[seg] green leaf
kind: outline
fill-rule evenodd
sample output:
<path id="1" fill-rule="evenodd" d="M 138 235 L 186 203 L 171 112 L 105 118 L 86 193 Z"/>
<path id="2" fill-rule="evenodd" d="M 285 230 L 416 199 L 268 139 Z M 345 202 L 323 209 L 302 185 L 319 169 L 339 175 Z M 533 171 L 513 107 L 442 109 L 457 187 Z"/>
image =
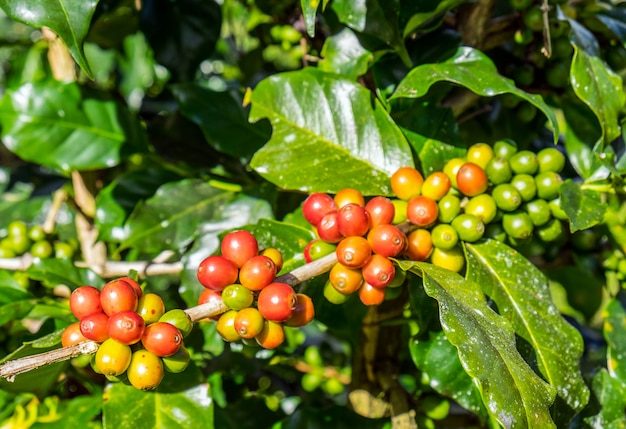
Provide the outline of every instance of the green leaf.
<path id="1" fill-rule="evenodd" d="M 594 113 L 598 119 L 602 128 L 602 138 L 605 146 L 620 136 L 620 126 L 619 121 L 620 113 L 626 101 L 626 97 L 623 91 L 621 77 L 609 69 L 600 57 L 591 55 L 576 45 L 570 73 L 572 86 L 576 94 Z"/>
<path id="2" fill-rule="evenodd" d="M 594 376 L 592 384 L 592 389 L 597 400 L 600 406 L 596 413 L 592 416 L 584 418 L 584 421 L 589 424 L 591 428 L 614 429 L 621 429 L 626 427 L 626 418 L 623 411 L 626 407 L 626 386 L 620 381 L 610 376 L 605 368 L 601 368 Z"/>
<path id="3" fill-rule="evenodd" d="M 573 410 L 578 411 L 586 404 L 589 398 L 589 392 L 582 378 L 579 368 L 579 362 L 583 352 L 583 342 L 579 332 L 562 318 L 552 301 L 548 281 L 538 268 L 527 259 L 511 248 L 495 240 L 490 240 L 483 243 L 466 244 L 468 266 L 466 278 L 480 285 L 484 293 L 495 302 L 500 313 L 510 321 L 515 333 L 531 345 L 534 350 L 535 358 L 539 369 L 548 383 L 555 387 L 559 395 Z"/>
<path id="4" fill-rule="evenodd" d="M 561 302 L 562 308 L 559 308 L 560 312 L 572 316 L 577 316 L 576 312 L 580 312 L 586 320 L 590 320 L 597 312 L 602 302 L 602 290 L 604 283 L 604 279 L 599 277 L 584 266 L 565 266 L 548 269 L 543 272 L 552 280 L 558 282 L 564 289 L 564 302 Z M 555 290 L 553 284 L 553 298 Z M 555 304 L 560 304 L 555 301 Z"/>
<path id="5" fill-rule="evenodd" d="M 528 365 L 517 351 L 513 328 L 508 319 L 495 313 L 487 303 L 484 295 L 477 284 L 450 271 L 430 264 L 417 262 L 410 263 L 401 261 L 400 266 L 404 269 L 408 269 L 423 277 L 425 292 L 438 301 L 442 327 L 450 343 L 457 347 L 460 359 L 464 369 L 474 379 L 490 415 L 506 428 L 556 428 L 548 410 L 555 397 L 555 389 L 541 379 Z"/>
<path id="6" fill-rule="evenodd" d="M 300 3 L 304 20 L 305 22 L 307 34 L 312 38 L 315 36 L 315 28 L 316 16 L 319 5 L 322 2 L 319 0 L 300 0 Z"/>
<path id="7" fill-rule="evenodd" d="M 283 273 L 289 272 L 296 268 L 305 264 L 303 250 L 309 242 L 315 238 L 315 236 L 311 229 L 307 229 L 271 219 L 261 219 L 254 227 L 252 232 L 259 244 L 260 249 L 268 247 L 274 247 L 281 251 L 283 258 Z"/>
<path id="8" fill-rule="evenodd" d="M 570 228 L 572 232 L 579 230 L 586 229 L 598 224 L 604 219 L 604 215 L 607 209 L 607 204 L 603 199 L 601 193 L 590 189 L 585 189 L 579 184 L 571 180 L 567 180 L 561 186 L 560 190 L 561 196 L 560 200 L 561 206 L 568 216 L 570 224 Z"/>
<path id="9" fill-rule="evenodd" d="M 35 304 L 36 300 L 34 299 L 21 299 L 7 303 L 0 306 L 0 325 L 4 325 L 9 322 L 13 320 L 19 320 L 28 314 Z"/>
<path id="10" fill-rule="evenodd" d="M 447 339 L 443 332 L 430 332 L 429 337 L 423 339 L 415 337 L 409 342 L 409 349 L 412 358 L 417 368 L 428 376 L 430 386 L 439 393 L 454 400 L 466 409 L 482 417 L 486 417 L 486 411 L 481 399 L 480 392 L 469 375 L 464 371 L 456 348 Z"/>
<path id="11" fill-rule="evenodd" d="M 122 248 L 134 247 L 148 253 L 157 253 L 164 249 L 179 250 L 191 243 L 196 235 L 198 226 L 205 220 L 218 217 L 228 202 L 234 198 L 234 193 L 216 188 L 205 182 L 194 179 L 187 179 L 178 182 L 166 183 L 158 189 L 154 196 L 137 206 L 126 222 L 126 237 L 121 244 Z"/>
<path id="12" fill-rule="evenodd" d="M 213 402 L 208 384 L 198 382 L 201 376 L 199 371 L 193 364 L 180 374 L 167 374 L 161 384 L 155 391 L 144 392 L 124 383 L 117 383 L 106 387 L 103 396 L 103 429 L 129 429 L 144 428 L 177 429 L 183 427 L 191 427 L 211 429 L 214 427 L 213 420 Z M 132 413 L 128 408 L 132 403 Z"/>
<path id="13" fill-rule="evenodd" d="M 71 260 L 51 258 L 45 259 L 35 258 L 33 262 L 26 272 L 33 279 L 42 282 L 44 286 L 51 288 L 60 285 L 65 285 L 73 289 L 82 285 L 87 285 L 100 286 L 105 283 L 96 273 L 89 269 L 85 268 L 76 267 Z"/>
<path id="14" fill-rule="evenodd" d="M 513 94 L 529 102 L 543 112 L 549 120 L 554 131 L 554 142 L 557 143 L 559 135 L 559 127 L 555 114 L 539 95 L 526 93 L 515 86 L 513 82 L 499 74 L 492 60 L 483 53 L 470 47 L 460 47 L 452 58 L 440 63 L 425 64 L 413 68 L 399 84 L 391 98 L 417 98 L 426 94 L 432 85 L 441 81 L 446 81 L 463 86 L 479 95 L 490 97 L 507 93 Z"/>
<path id="15" fill-rule="evenodd" d="M 339 74 L 349 79 L 354 80 L 358 77 L 366 73 L 370 64 L 374 58 L 373 54 L 361 46 L 360 42 L 354 32 L 348 28 L 345 28 L 338 33 L 327 38 L 322 48 L 321 55 L 323 59 L 318 64 L 318 68 L 326 72 Z"/>
<path id="16" fill-rule="evenodd" d="M 123 156 L 135 152 L 145 150 L 144 132 L 137 119 L 111 97 L 102 94 L 98 97 L 84 97 L 79 86 L 73 83 L 50 82 L 43 83 L 28 83 L 15 90 L 8 90 L 0 101 L 0 124 L 2 128 L 2 139 L 7 148 L 25 160 L 63 171 L 109 168 L 118 164 Z"/>
<path id="17" fill-rule="evenodd" d="M 622 305 L 620 301 L 616 299 L 611 299 L 607 304 L 603 311 L 604 321 L 603 331 L 607 344 L 607 368 L 610 375 L 619 380 L 626 385 L 626 310 Z"/>
<path id="18" fill-rule="evenodd" d="M 93 424 L 102 411 L 102 398 L 98 395 L 81 395 L 60 402 L 59 409 L 56 410 L 58 419 L 53 421 L 48 421 L 40 415 L 40 422 L 37 422 L 30 427 L 32 429 L 56 429 L 79 428 L 87 428 L 96 427 Z"/>
<path id="19" fill-rule="evenodd" d="M 416 2 L 416 5 L 420 10 L 412 15 L 408 21 L 403 31 L 403 37 L 406 37 L 415 32 L 422 26 L 438 16 L 443 15 L 451 9 L 465 2 L 465 0 L 442 0 L 444 1 L 428 2 L 424 1 Z"/>
<path id="20" fill-rule="evenodd" d="M 411 61 L 400 32 L 398 24 L 399 4 L 398 0 L 387 1 L 375 0 L 336 0 L 331 3 L 331 8 L 335 11 L 340 21 L 344 23 L 356 31 L 373 36 L 382 41 L 388 46 L 393 48 L 406 66 L 410 66 Z"/>
<path id="21" fill-rule="evenodd" d="M 83 43 L 89 29 L 92 18 L 99 0 L 55 0 L 51 2 L 44 0 L 32 0 L 27 4 L 19 0 L 0 0 L 0 6 L 9 17 L 36 28 L 48 27 L 53 30 L 65 43 L 76 62 L 90 79 L 93 76 L 83 50 Z"/>
<path id="22" fill-rule="evenodd" d="M 247 119 L 247 114 L 242 106 L 241 101 L 234 98 L 231 93 L 213 91 L 194 84 L 180 84 L 172 86 L 173 94 L 177 101 L 183 114 L 193 122 L 200 126 L 208 142 L 219 151 L 230 155 L 236 158 L 249 158 L 264 144 L 269 140 L 271 133 L 271 128 L 266 120 L 252 125 Z"/>
<path id="23" fill-rule="evenodd" d="M 409 146 L 401 132 L 379 102 L 372 98 L 371 92 L 353 82 L 309 68 L 303 70 L 275 75 L 263 80 L 252 93 L 250 119 L 254 121 L 267 117 L 273 125 L 272 139 L 252 158 L 251 166 L 266 179 L 283 188 L 312 192 L 316 191 L 333 193 L 343 188 L 353 187 L 368 195 L 387 195 L 391 193 L 389 178 L 400 166 L 413 164 Z"/>

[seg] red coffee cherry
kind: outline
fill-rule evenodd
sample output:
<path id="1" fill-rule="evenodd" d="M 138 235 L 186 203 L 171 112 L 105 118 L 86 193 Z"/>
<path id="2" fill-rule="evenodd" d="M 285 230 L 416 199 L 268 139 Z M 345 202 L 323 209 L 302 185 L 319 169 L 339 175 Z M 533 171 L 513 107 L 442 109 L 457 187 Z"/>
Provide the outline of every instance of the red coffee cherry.
<path id="1" fill-rule="evenodd" d="M 137 309 L 138 301 L 138 296 L 133 286 L 124 280 L 116 279 L 105 284 L 101 291 L 100 298 L 103 311 L 109 316 L 117 312 L 124 311 L 134 311 Z"/>
<path id="2" fill-rule="evenodd" d="M 219 255 L 214 255 L 206 258 L 202 261 L 200 263 L 197 270 L 197 278 L 203 286 L 209 289 L 220 291 L 229 285 L 236 282 L 238 275 L 238 269 L 235 263 L 223 256 Z"/>
<path id="3" fill-rule="evenodd" d="M 367 239 L 371 247 L 373 252 L 386 257 L 395 257 L 405 250 L 407 243 L 407 236 L 395 226 L 390 224 L 381 224 L 371 229 L 368 234 Z"/>
<path id="4" fill-rule="evenodd" d="M 471 197 L 484 193 L 487 189 L 488 185 L 488 178 L 485 170 L 478 165 L 470 162 L 467 162 L 459 168 L 456 178 L 458 189 L 464 194 Z"/>
<path id="5" fill-rule="evenodd" d="M 329 273 L 329 282 L 335 289 L 337 291 L 343 294 L 350 294 L 356 292 L 361 287 L 363 280 L 361 269 L 354 269 L 347 267 L 340 263 L 336 263 L 331 269 Z"/>
<path id="6" fill-rule="evenodd" d="M 304 326 L 309 323 L 314 319 L 315 314 L 314 305 L 312 300 L 309 296 L 304 294 L 299 293 L 295 295 L 297 299 L 296 306 L 294 312 L 291 317 L 284 322 L 284 326 L 295 327 L 299 327 Z"/>
<path id="7" fill-rule="evenodd" d="M 407 218 L 411 223 L 422 227 L 426 227 L 432 225 L 437 220 L 438 214 L 438 205 L 436 201 L 428 197 L 422 196 L 415 196 L 408 201 L 407 210 Z"/>
<path id="8" fill-rule="evenodd" d="M 99 313 L 92 313 L 84 317 L 80 322 L 80 330 L 84 337 L 90 340 L 98 342 L 102 342 L 108 338 L 107 322 L 109 317 L 105 313 L 101 312 Z"/>
<path id="9" fill-rule="evenodd" d="M 370 260 L 362 269 L 363 280 L 374 287 L 382 288 L 388 285 L 393 280 L 395 273 L 395 268 L 392 262 L 388 258 L 381 255 L 374 254 Z"/>
<path id="10" fill-rule="evenodd" d="M 368 213 L 364 207 L 353 203 L 349 203 L 340 208 L 337 217 L 337 222 L 339 231 L 344 237 L 355 236 L 362 236 L 366 234 L 370 226 Z"/>
<path id="11" fill-rule="evenodd" d="M 144 319 L 137 313 L 133 311 L 122 311 L 113 314 L 108 318 L 107 327 L 108 336 L 125 345 L 131 345 L 140 341 L 146 327 Z"/>
<path id="12" fill-rule="evenodd" d="M 391 224 L 395 216 L 395 207 L 391 200 L 382 196 L 376 196 L 369 201 L 365 206 L 365 208 L 369 215 L 370 221 L 370 227 L 374 227 L 383 224 Z"/>
<path id="13" fill-rule="evenodd" d="M 253 234 L 245 230 L 240 230 L 231 232 L 225 235 L 221 243 L 221 254 L 240 268 L 247 260 L 257 255 L 259 250 L 258 243 Z"/>
<path id="14" fill-rule="evenodd" d="M 334 198 L 336 204 L 338 209 L 346 205 L 351 203 L 356 204 L 360 206 L 365 206 L 364 198 L 360 191 L 352 188 L 345 188 L 339 191 L 338 191 Z"/>
<path id="15" fill-rule="evenodd" d="M 200 295 L 198 301 L 198 305 L 210 303 L 214 303 L 217 305 L 218 302 L 223 304 L 223 301 L 220 293 L 216 291 L 209 289 L 204 289 Z M 219 315 L 208 318 L 215 321 L 219 319 L 220 315 Z M 205 320 L 207 319 L 202 319 Z"/>
<path id="16" fill-rule="evenodd" d="M 343 237 L 339 229 L 338 222 L 338 211 L 334 210 L 325 215 L 317 225 L 317 233 L 320 238 L 324 241 L 330 243 L 336 243 L 340 241 Z"/>
<path id="17" fill-rule="evenodd" d="M 138 298 L 141 298 L 143 291 L 139 283 L 133 279 L 129 277 L 121 277 L 117 279 L 119 281 L 123 281 L 127 283 L 131 286 L 132 286 Z"/>
<path id="18" fill-rule="evenodd" d="M 364 283 L 362 287 L 358 291 L 359 298 L 363 304 L 368 306 L 377 305 L 381 304 L 384 300 L 385 296 L 385 288 L 380 288 L 372 286 L 368 283 Z"/>
<path id="19" fill-rule="evenodd" d="M 351 268 L 360 268 L 368 261 L 372 254 L 372 248 L 369 242 L 365 238 L 358 236 L 350 236 L 341 240 L 337 246 L 336 250 L 337 260 L 344 265 Z"/>
<path id="20" fill-rule="evenodd" d="M 76 322 L 71 324 L 65 328 L 62 334 L 61 342 L 63 347 L 67 347 L 89 340 L 82 333 L 80 330 L 80 322 Z"/>
<path id="21" fill-rule="evenodd" d="M 176 353 L 180 347 L 183 341 L 183 336 L 179 329 L 167 322 L 157 322 L 150 325 L 146 326 L 142 337 L 141 338 L 142 345 L 149 351 L 160 357 L 170 356 Z"/>
<path id="22" fill-rule="evenodd" d="M 255 338 L 263 329 L 265 320 L 259 311 L 255 308 L 250 307 L 238 311 L 234 319 L 234 327 L 241 338 L 248 339 Z"/>
<path id="23" fill-rule="evenodd" d="M 260 334 L 255 337 L 256 342 L 262 347 L 266 349 L 273 349 L 277 347 L 283 343 L 285 339 L 285 335 L 283 327 L 281 323 L 265 320 L 263 329 Z"/>
<path id="24" fill-rule="evenodd" d="M 100 300 L 100 290 L 92 286 L 80 286 L 71 293 L 69 302 L 70 308 L 75 317 L 76 317 L 80 320 L 91 313 L 102 312 L 102 306 Z"/>
<path id="25" fill-rule="evenodd" d="M 337 206 L 332 197 L 323 193 L 313 193 L 303 202 L 302 211 L 305 218 L 312 226 L 317 226 L 325 215 L 331 211 L 337 210 Z"/>
<path id="26" fill-rule="evenodd" d="M 278 282 L 274 282 L 263 288 L 259 294 L 257 303 L 258 309 L 263 317 L 270 321 L 279 322 L 283 322 L 293 315 L 297 302 L 296 294 L 292 287 L 285 283 Z"/>
<path id="27" fill-rule="evenodd" d="M 262 289 L 272 282 L 276 275 L 276 267 L 272 259 L 263 255 L 258 255 L 249 259 L 241 268 L 239 274 L 239 283 L 252 291 L 257 291 Z"/>
<path id="28" fill-rule="evenodd" d="M 400 168 L 395 172 L 393 174 L 390 180 L 390 184 L 394 193 L 399 199 L 408 200 L 415 196 L 420 195 L 422 186 L 424 182 L 424 178 L 420 172 L 414 168 L 406 166 Z"/>

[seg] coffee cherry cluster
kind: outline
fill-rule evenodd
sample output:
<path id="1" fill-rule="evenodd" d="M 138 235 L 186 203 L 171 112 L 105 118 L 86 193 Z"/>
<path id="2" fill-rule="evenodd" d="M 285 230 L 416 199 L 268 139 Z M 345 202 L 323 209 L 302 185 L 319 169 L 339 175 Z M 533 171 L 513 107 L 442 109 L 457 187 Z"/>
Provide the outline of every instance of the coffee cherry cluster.
<path id="1" fill-rule="evenodd" d="M 162 380 L 166 371 L 174 373 L 182 372 L 188 365 L 190 356 L 183 343 L 183 338 L 191 331 L 193 324 L 185 312 L 179 309 L 165 311 L 164 303 L 158 295 L 151 293 L 144 294 L 139 284 L 128 276 L 107 282 L 101 289 L 91 286 L 81 286 L 75 289 L 70 296 L 70 309 L 78 321 L 68 326 L 62 334 L 62 345 L 66 347 L 88 340 L 101 343 L 91 364 L 96 372 L 103 374 L 111 381 L 127 381 L 136 388 L 142 390 L 151 390 L 156 388 Z"/>
<path id="2" fill-rule="evenodd" d="M 18 220 L 9 223 L 6 228 L 6 235 L 0 241 L 0 258 L 9 258 L 21 256 L 28 252 L 34 257 L 43 258 L 48 258 L 53 256 L 56 258 L 72 258 L 76 251 L 76 245 L 69 242 L 60 240 L 53 234 L 47 234 L 41 225 L 36 224 L 29 227 L 25 222 Z"/>
<path id="3" fill-rule="evenodd" d="M 337 255 L 337 262 L 330 271 L 324 294 L 329 301 L 337 304 L 345 302 L 351 294 L 356 293 L 365 305 L 378 305 L 384 300 L 387 286 L 395 286 L 395 267 L 390 258 L 395 257 L 406 251 L 407 245 L 407 236 L 394 222 L 396 208 L 390 199 L 380 196 L 370 199 L 366 204 L 363 196 L 357 189 L 347 188 L 340 191 L 333 197 L 324 193 L 313 193 L 304 202 L 302 208 L 304 217 L 314 227 L 319 238 L 310 242 L 304 252 L 307 262 L 333 252 Z"/>
<path id="4" fill-rule="evenodd" d="M 260 346 L 269 349 L 277 348 L 285 339 L 284 326 L 295 327 L 303 326 L 311 321 L 315 315 L 312 300 L 307 295 L 298 293 L 287 283 L 276 281 L 276 277 L 282 268 L 283 260 L 282 254 L 276 248 L 267 248 L 261 251 L 254 235 L 244 229 L 227 233 L 221 243 L 221 254 L 207 257 L 198 265 L 197 278 L 206 289 L 199 297 L 199 304 L 221 301 L 229 310 L 213 319 L 217 321 L 217 331 L 225 341 L 230 342 L 255 340 Z"/>

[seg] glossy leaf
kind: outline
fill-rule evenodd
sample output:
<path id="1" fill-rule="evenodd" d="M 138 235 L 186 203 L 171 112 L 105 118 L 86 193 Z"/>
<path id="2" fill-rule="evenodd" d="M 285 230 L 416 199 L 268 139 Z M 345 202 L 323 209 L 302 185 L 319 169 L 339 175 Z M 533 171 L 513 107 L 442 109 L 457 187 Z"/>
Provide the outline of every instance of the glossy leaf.
<path id="1" fill-rule="evenodd" d="M 543 100 L 539 95 L 526 93 L 515 86 L 513 82 L 499 74 L 492 60 L 481 52 L 469 47 L 461 47 L 452 58 L 440 63 L 423 64 L 412 69 L 399 84 L 391 98 L 417 98 L 426 94 L 432 85 L 441 81 L 445 81 L 464 86 L 478 95 L 490 97 L 507 93 L 515 95 L 532 104 L 545 114 L 554 130 L 554 143 L 558 141 L 559 127 L 553 111 Z"/>
<path id="2" fill-rule="evenodd" d="M 288 224 L 278 221 L 270 219 L 261 219 L 255 226 L 252 231 L 258 242 L 261 249 L 268 247 L 274 247 L 281 251 L 284 261 L 283 267 L 283 272 L 288 272 L 306 263 L 304 259 L 303 250 L 306 246 L 315 236 L 312 230 Z"/>
<path id="3" fill-rule="evenodd" d="M 406 66 L 409 66 L 411 62 L 398 26 L 399 0 L 388 1 L 374 0 L 336 0 L 331 3 L 331 6 L 336 13 L 340 21 L 344 23 L 354 30 L 377 38 L 395 50 Z"/>
<path id="4" fill-rule="evenodd" d="M 583 179 L 600 180 L 607 178 L 610 172 L 597 157 L 590 142 L 595 142 L 598 136 L 601 132 L 599 125 L 595 127 L 597 120 L 586 106 L 582 108 L 570 104 L 566 104 L 563 109 L 567 123 L 565 130 L 565 146 L 569 160 L 576 171 Z"/>
<path id="5" fill-rule="evenodd" d="M 6 303 L 7 304 L 0 305 L 0 324 L 4 325 L 5 324 L 14 320 L 19 320 L 27 315 L 33 307 L 36 301 L 36 300 L 32 298 L 30 299 L 21 299 Z"/>
<path id="6" fill-rule="evenodd" d="M 205 383 L 199 383 L 199 370 L 194 366 L 190 366 L 184 372 L 177 374 L 167 374 L 157 390 L 150 392 L 143 392 L 123 383 L 108 385 L 103 394 L 103 428 L 132 429 L 143 427 L 149 427 L 167 429 L 177 429 L 182 427 L 213 428 L 213 401 L 211 397 L 209 386 Z M 132 404 L 132 413 L 128 408 Z"/>
<path id="7" fill-rule="evenodd" d="M 600 193 L 594 190 L 589 189 L 585 189 L 578 184 L 571 180 L 567 180 L 561 186 L 561 206 L 568 216 L 570 224 L 570 228 L 572 232 L 579 230 L 587 229 L 602 222 L 607 206 Z"/>
<path id="8" fill-rule="evenodd" d="M 171 249 L 181 249 L 192 241 L 197 233 L 197 228 L 205 220 L 217 217 L 224 210 L 224 206 L 234 198 L 234 193 L 213 187 L 204 181 L 190 179 L 163 184 L 157 191 L 154 196 L 137 206 L 126 222 L 125 227 L 127 231 L 126 237 L 121 244 L 122 248 L 134 247 L 147 252 L 158 252 L 166 248 Z"/>
<path id="9" fill-rule="evenodd" d="M 83 96 L 78 85 L 71 83 L 49 82 L 45 83 L 28 83 L 14 90 L 7 91 L 0 101 L 0 123 L 2 127 L 2 139 L 7 148 L 25 160 L 63 171 L 109 168 L 118 164 L 123 156 L 145 149 L 144 133 L 137 118 L 130 116 L 125 108 L 109 96 L 91 97 Z"/>
<path id="10" fill-rule="evenodd" d="M 409 147 L 403 135 L 377 100 L 373 99 L 370 92 L 353 82 L 309 68 L 299 71 L 274 75 L 262 81 L 251 94 L 252 107 L 250 115 L 252 122 L 267 117 L 273 125 L 272 139 L 255 154 L 250 165 L 266 179 L 283 188 L 312 192 L 316 191 L 332 193 L 346 187 L 353 187 L 368 195 L 388 195 L 391 191 L 388 178 L 401 166 L 413 164 Z"/>
<path id="11" fill-rule="evenodd" d="M 230 155 L 236 158 L 248 158 L 269 140 L 271 133 L 271 128 L 266 121 L 261 121 L 255 124 L 248 123 L 247 114 L 243 108 L 240 100 L 236 100 L 230 93 L 213 91 L 196 85 L 188 84 L 179 84 L 172 87 L 173 93 L 180 107 L 183 114 L 193 122 L 200 126 L 208 142 L 219 151 Z"/>
<path id="12" fill-rule="evenodd" d="M 466 0 L 442 0 L 444 1 L 428 2 L 424 1 L 415 3 L 419 10 L 415 11 L 408 21 L 403 31 L 403 37 L 407 37 L 411 34 L 417 31 L 425 24 L 439 16 L 444 14 L 453 8 L 463 3 Z"/>
<path id="13" fill-rule="evenodd" d="M 82 285 L 88 285 L 99 286 L 104 284 L 103 280 L 92 270 L 85 268 L 76 267 L 71 260 L 51 258 L 43 259 L 35 258 L 32 264 L 26 271 L 29 276 L 35 280 L 41 281 L 44 286 L 52 288 L 60 284 L 66 285 L 73 289 Z"/>
<path id="14" fill-rule="evenodd" d="M 526 258 L 511 248 L 495 240 L 490 240 L 483 243 L 466 244 L 467 256 L 467 278 L 480 286 L 485 294 L 495 302 L 500 313 L 510 321 L 516 334 L 522 338 L 532 346 L 539 370 L 548 382 L 557 390 L 558 394 L 573 410 L 578 411 L 586 404 L 589 398 L 589 392 L 583 380 L 578 365 L 583 352 L 583 342 L 579 332 L 563 319 L 552 302 L 548 282 L 542 272 Z"/>
<path id="15" fill-rule="evenodd" d="M 301 10 L 302 8 L 302 14 L 305 22 L 307 34 L 311 37 L 315 37 L 315 26 L 317 11 L 322 0 L 300 0 Z"/>
<path id="16" fill-rule="evenodd" d="M 425 292 L 439 302 L 441 325 L 450 343 L 457 347 L 460 359 L 464 369 L 471 376 L 478 387 L 489 414 L 506 428 L 555 428 L 549 409 L 555 397 L 555 389 L 537 376 L 520 355 L 516 347 L 513 327 L 508 319 L 495 313 L 487 303 L 484 295 L 477 284 L 450 271 L 430 264 L 417 262 L 409 263 L 401 262 L 401 267 L 408 269 L 423 277 Z"/>
<path id="17" fill-rule="evenodd" d="M 429 337 L 422 339 L 418 337 L 413 338 L 409 344 L 409 350 L 412 358 L 417 368 L 428 376 L 430 386 L 439 393 L 454 400 L 466 409 L 480 416 L 486 417 L 486 411 L 481 399 L 480 392 L 469 375 L 463 369 L 456 347 L 449 343 L 443 332 L 430 332 Z"/>
<path id="18" fill-rule="evenodd" d="M 571 82 L 575 93 L 594 113 L 598 119 L 602 128 L 602 138 L 605 146 L 620 136 L 620 129 L 619 118 L 621 110 L 626 100 L 622 87 L 622 81 L 621 77 L 609 69 L 601 58 L 589 54 L 584 50 L 576 46 L 571 68 Z"/>
<path id="19" fill-rule="evenodd" d="M 626 310 L 618 299 L 611 299 L 604 309 L 604 323 L 603 330 L 605 339 L 606 339 L 608 348 L 607 353 L 607 368 L 610 375 L 626 385 Z"/>
<path id="20" fill-rule="evenodd" d="M 45 0 L 32 0 L 26 6 L 22 0 L 0 0 L 0 6 L 7 15 L 16 20 L 36 28 L 48 27 L 54 31 L 65 43 L 77 64 L 81 67 L 87 76 L 91 78 L 92 74 L 83 50 L 83 42 L 89 30 L 91 20 L 99 0 L 56 0 L 53 4 Z"/>
<path id="21" fill-rule="evenodd" d="M 348 28 L 346 28 L 341 31 L 326 39 L 321 52 L 322 59 L 318 64 L 318 68 L 326 72 L 339 74 L 353 80 L 367 72 L 369 65 L 374 59 L 373 54 L 364 48 L 353 31 Z"/>
<path id="22" fill-rule="evenodd" d="M 585 423 L 594 428 L 611 429 L 619 429 L 626 427 L 626 418 L 623 411 L 626 407 L 626 386 L 620 381 L 610 376 L 606 369 L 602 368 L 593 376 L 592 389 L 600 406 L 594 415 L 584 418 Z"/>

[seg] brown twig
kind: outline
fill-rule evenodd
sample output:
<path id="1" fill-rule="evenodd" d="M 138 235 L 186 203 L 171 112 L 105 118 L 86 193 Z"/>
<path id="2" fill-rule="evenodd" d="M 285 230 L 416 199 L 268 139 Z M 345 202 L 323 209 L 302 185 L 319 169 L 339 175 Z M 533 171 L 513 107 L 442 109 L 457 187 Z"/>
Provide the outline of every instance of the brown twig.
<path id="1" fill-rule="evenodd" d="M 15 376 L 38 368 L 46 365 L 63 361 L 85 354 L 94 354 L 98 348 L 98 344 L 89 340 L 79 344 L 13 360 L 0 365 L 0 377 L 5 378 L 9 381 L 13 381 Z M 326 272 L 337 262 L 336 254 L 332 253 L 316 261 L 297 268 L 282 276 L 277 277 L 276 281 L 287 283 L 294 286 Z M 216 316 L 229 309 L 220 301 L 198 305 L 184 310 L 193 322 Z M 176 263 L 181 265 L 178 271 L 182 270 L 182 263 Z"/>

